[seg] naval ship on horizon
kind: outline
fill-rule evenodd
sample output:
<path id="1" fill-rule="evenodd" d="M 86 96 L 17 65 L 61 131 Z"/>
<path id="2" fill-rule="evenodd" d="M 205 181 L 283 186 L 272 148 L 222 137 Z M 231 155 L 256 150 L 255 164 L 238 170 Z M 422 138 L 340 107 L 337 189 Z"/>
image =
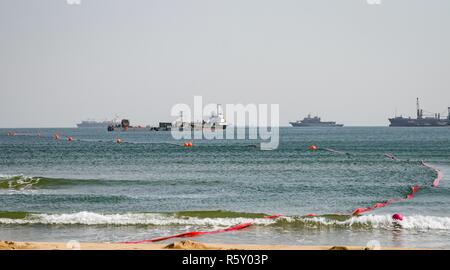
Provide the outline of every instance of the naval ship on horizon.
<path id="1" fill-rule="evenodd" d="M 180 130 L 190 130 L 188 129 L 195 130 L 203 129 L 210 130 L 224 130 L 227 128 L 228 124 L 221 110 L 221 105 L 217 104 L 216 112 L 212 112 L 210 117 L 205 121 L 204 119 L 200 122 L 186 122 L 183 118 L 183 113 L 184 112 L 180 111 L 180 119 L 174 122 L 171 127 Z"/>
<path id="2" fill-rule="evenodd" d="M 448 115 L 446 119 L 441 118 L 441 113 L 436 114 L 435 112 L 432 116 L 424 116 L 423 109 L 420 108 L 419 98 L 417 98 L 416 108 L 417 118 L 406 118 L 402 116 L 397 117 L 393 118 L 389 118 L 390 123 L 390 127 L 445 127 L 450 125 L 450 107 L 448 107 Z"/>
<path id="3" fill-rule="evenodd" d="M 320 117 L 317 116 L 311 117 L 310 113 L 309 115 L 302 120 L 298 120 L 294 122 L 288 122 L 294 127 L 342 127 L 345 125 L 341 124 L 337 124 L 334 121 L 322 122 Z"/>
<path id="4" fill-rule="evenodd" d="M 100 121 L 90 120 L 86 120 L 79 123 L 78 122 L 77 127 L 80 128 L 106 128 L 114 123 L 112 122 L 114 121 Z"/>

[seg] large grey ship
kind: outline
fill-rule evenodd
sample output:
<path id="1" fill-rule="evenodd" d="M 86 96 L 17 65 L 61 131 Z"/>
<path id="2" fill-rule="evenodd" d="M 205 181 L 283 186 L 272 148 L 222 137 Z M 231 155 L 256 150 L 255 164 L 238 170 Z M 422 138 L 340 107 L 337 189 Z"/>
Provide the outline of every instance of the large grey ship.
<path id="1" fill-rule="evenodd" d="M 329 121 L 327 122 L 322 122 L 320 117 L 317 116 L 311 117 L 310 113 L 309 115 L 302 120 L 298 120 L 294 122 L 290 122 L 290 124 L 294 127 L 342 127 L 345 125 L 341 124 L 336 124 L 336 122 Z"/>
<path id="2" fill-rule="evenodd" d="M 419 99 L 417 97 L 417 109 L 416 107 L 417 118 L 412 118 L 410 117 L 406 118 L 402 116 L 397 117 L 393 118 L 389 118 L 391 128 L 392 127 L 445 127 L 450 125 L 450 106 L 448 109 L 448 114 L 447 118 L 441 118 L 441 114 L 439 113 L 432 114 L 431 116 L 424 116 L 423 110 L 420 107 Z"/>
<path id="3" fill-rule="evenodd" d="M 82 121 L 82 122 L 77 124 L 77 127 L 80 128 L 106 128 L 114 123 L 112 122 L 114 121 L 100 121 L 102 122 L 91 120 L 85 120 L 87 121 Z"/>

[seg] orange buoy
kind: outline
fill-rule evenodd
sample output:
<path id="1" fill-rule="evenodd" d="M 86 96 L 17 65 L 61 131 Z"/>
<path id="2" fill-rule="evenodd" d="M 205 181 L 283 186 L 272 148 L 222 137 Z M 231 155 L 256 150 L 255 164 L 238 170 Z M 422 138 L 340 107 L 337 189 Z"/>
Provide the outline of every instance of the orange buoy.
<path id="1" fill-rule="evenodd" d="M 311 147 L 310 145 L 308 149 L 314 151 L 318 149 L 316 145 L 311 145 Z"/>
<path id="2" fill-rule="evenodd" d="M 185 147 L 192 147 L 193 146 L 192 142 L 186 142 L 182 145 Z"/>

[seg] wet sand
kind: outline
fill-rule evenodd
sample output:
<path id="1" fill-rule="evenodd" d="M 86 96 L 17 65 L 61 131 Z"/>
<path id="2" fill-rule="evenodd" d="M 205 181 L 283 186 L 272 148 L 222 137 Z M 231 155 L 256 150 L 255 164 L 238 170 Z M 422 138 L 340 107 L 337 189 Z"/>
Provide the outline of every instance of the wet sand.
<path id="1" fill-rule="evenodd" d="M 208 244 L 187 240 L 183 240 L 167 244 L 134 244 L 112 243 L 73 243 L 51 242 L 26 242 L 0 241 L 0 250 L 181 250 L 262 250 L 371 250 L 375 249 L 362 246 L 316 246 L 264 245 L 229 244 Z M 410 248 L 399 248 L 381 247 L 380 250 L 405 250 Z"/>

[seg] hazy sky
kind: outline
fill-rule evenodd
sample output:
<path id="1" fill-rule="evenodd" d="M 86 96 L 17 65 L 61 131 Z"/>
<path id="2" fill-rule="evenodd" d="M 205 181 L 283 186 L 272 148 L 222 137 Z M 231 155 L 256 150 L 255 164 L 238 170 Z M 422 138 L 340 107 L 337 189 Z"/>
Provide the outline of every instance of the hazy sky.
<path id="1" fill-rule="evenodd" d="M 395 114 L 415 115 L 415 97 L 420 97 L 425 110 L 443 113 L 450 104 L 450 0 L 382 0 L 382 5 L 369 5 L 365 0 L 82 0 L 81 5 L 68 5 L 65 0 L 0 0 L 0 127 L 68 127 L 88 118 L 103 119 L 117 115 L 128 118 L 135 124 L 155 124 L 159 121 L 173 120 L 170 116 L 171 107 L 176 103 L 193 103 L 193 95 L 202 95 L 205 102 L 230 103 L 280 103 L 280 123 L 284 125 L 309 113 L 318 113 L 326 120 L 333 120 L 350 125 L 388 125 L 387 118 Z"/>

